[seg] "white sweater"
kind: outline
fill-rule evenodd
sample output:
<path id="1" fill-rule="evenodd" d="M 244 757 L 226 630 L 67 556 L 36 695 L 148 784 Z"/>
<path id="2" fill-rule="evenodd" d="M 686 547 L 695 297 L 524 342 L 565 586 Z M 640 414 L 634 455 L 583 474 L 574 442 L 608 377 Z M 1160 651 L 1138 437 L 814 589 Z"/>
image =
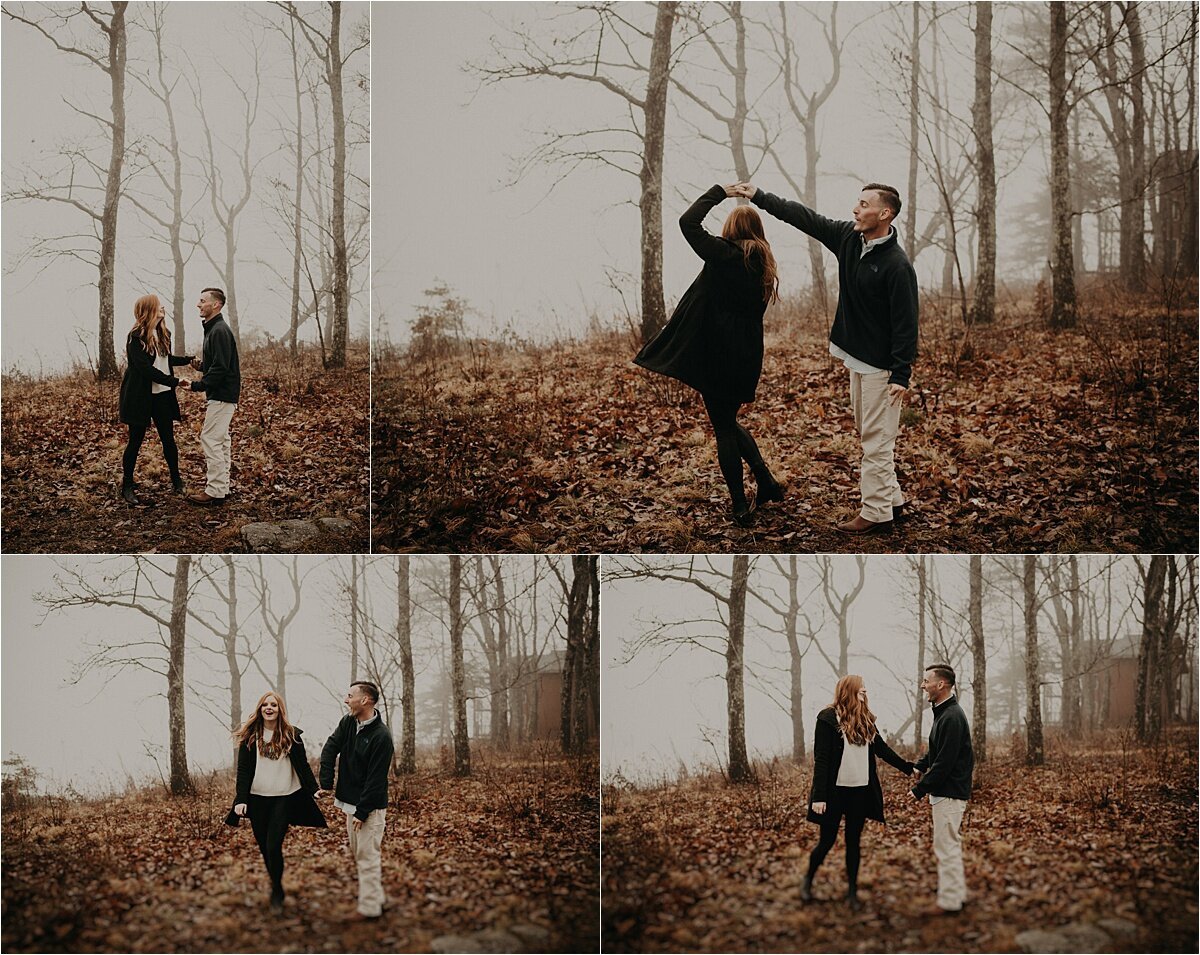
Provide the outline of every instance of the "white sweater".
<path id="1" fill-rule="evenodd" d="M 287 753 L 276 759 L 267 758 L 260 753 L 257 758 L 255 773 L 251 789 L 251 794 L 263 796 L 286 796 L 301 789 L 299 779 Z M 273 737 L 273 731 L 264 731 L 264 741 L 269 742 Z"/>

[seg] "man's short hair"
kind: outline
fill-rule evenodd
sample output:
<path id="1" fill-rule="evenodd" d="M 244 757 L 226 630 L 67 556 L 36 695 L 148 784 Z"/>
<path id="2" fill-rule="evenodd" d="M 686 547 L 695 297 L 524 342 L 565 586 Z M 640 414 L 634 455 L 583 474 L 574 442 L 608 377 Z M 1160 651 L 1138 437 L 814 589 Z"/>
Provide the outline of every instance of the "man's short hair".
<path id="1" fill-rule="evenodd" d="M 219 300 L 223 307 L 226 303 L 226 294 L 222 289 L 214 287 L 203 288 L 201 294 L 210 293 L 212 297 Z"/>
<path id="2" fill-rule="evenodd" d="M 873 190 L 878 192 L 884 205 L 891 209 L 893 219 L 899 215 L 902 205 L 899 193 L 895 187 L 880 183 L 873 182 L 863 186 L 861 191 Z"/>
<path id="3" fill-rule="evenodd" d="M 351 687 L 361 687 L 366 695 L 370 696 L 373 704 L 378 702 L 380 692 L 378 687 L 373 683 L 366 681 L 356 681 L 351 684 Z"/>
<path id="4" fill-rule="evenodd" d="M 954 686 L 956 681 L 954 669 L 948 665 L 939 663 L 926 667 L 926 672 L 934 672 L 936 677 L 946 681 L 950 686 Z"/>

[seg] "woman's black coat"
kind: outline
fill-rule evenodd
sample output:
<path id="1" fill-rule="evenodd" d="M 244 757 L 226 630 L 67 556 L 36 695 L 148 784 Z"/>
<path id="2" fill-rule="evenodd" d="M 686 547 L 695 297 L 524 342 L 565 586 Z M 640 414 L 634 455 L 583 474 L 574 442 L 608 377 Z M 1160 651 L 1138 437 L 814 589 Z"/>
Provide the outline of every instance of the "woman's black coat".
<path id="1" fill-rule="evenodd" d="M 824 709 L 817 715 L 814 743 L 814 771 L 807 820 L 819 824 L 827 821 L 828 805 L 833 797 L 845 743 L 844 738 L 839 728 L 835 711 L 832 706 Z M 877 731 L 870 747 L 868 763 L 869 770 L 867 817 L 884 823 L 882 789 L 877 775 L 875 755 L 907 775 L 912 775 L 913 763 L 902 758 L 889 747 Z M 817 814 L 811 809 L 814 802 L 827 802 L 827 814 Z"/>
<path id="2" fill-rule="evenodd" d="M 154 358 L 146 350 L 141 340 L 131 331 L 126 344 L 127 366 L 121 383 L 119 409 L 121 421 L 127 424 L 145 426 L 151 422 L 151 407 L 152 385 L 156 383 L 170 387 L 171 391 L 166 393 L 171 420 L 181 420 L 178 402 L 174 389 L 180 382 L 178 378 L 164 373 L 154 367 Z M 191 356 L 168 355 L 169 363 L 172 367 L 186 364 L 191 360 Z"/>
<path id="3" fill-rule="evenodd" d="M 701 272 L 679 301 L 669 322 L 634 358 L 635 363 L 650 370 L 682 381 L 704 394 L 738 404 L 754 401 L 763 361 L 763 317 L 765 310 L 761 264 L 755 257 L 748 269 L 741 245 L 706 232 L 702 222 L 709 211 L 726 198 L 724 187 L 716 185 L 702 196 L 678 220 L 684 237 L 705 263 Z"/>
<path id="4" fill-rule="evenodd" d="M 302 730 L 294 728 L 296 738 L 289 752 L 289 758 L 302 787 L 289 797 L 288 814 L 288 824 L 293 825 L 326 828 L 327 823 L 313 796 L 319 787 L 308 761 L 302 739 Z M 252 786 L 257 763 L 257 746 L 253 740 L 247 745 L 240 745 L 238 751 L 236 782 L 236 792 L 233 805 L 249 804 Z M 228 825 L 237 826 L 241 818 L 231 809 L 225 821 Z"/>

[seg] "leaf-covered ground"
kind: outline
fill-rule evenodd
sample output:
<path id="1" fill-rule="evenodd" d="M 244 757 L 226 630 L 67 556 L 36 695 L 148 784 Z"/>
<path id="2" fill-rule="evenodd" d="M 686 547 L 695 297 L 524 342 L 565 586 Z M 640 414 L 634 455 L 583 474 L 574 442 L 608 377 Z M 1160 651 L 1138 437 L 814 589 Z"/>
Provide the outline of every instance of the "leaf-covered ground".
<path id="1" fill-rule="evenodd" d="M 759 785 L 730 787 L 713 775 L 642 789 L 609 780 L 604 789 L 603 856 L 603 951 L 804 952 L 840 951 L 993 952 L 1018 951 L 1018 933 L 1116 917 L 1134 923 L 1136 934 L 1112 947 L 1125 952 L 1195 952 L 1197 945 L 1197 740 L 1194 727 L 1163 748 L 1125 754 L 1116 738 L 1073 754 L 1052 746 L 1045 768 L 1032 769 L 1002 760 L 979 770 L 962 829 L 969 903 L 957 917 L 923 916 L 936 900 L 936 863 L 932 850 L 929 805 L 911 800 L 904 777 L 881 764 L 887 825 L 869 821 L 863 835 L 860 892 L 865 910 L 854 915 L 844 903 L 846 881 L 842 835 L 817 874 L 813 902 L 804 903 L 797 894 L 818 829 L 802 818 L 812 770 L 778 766 L 762 768 Z"/>
<path id="2" fill-rule="evenodd" d="M 382 854 L 384 885 L 390 904 L 378 922 L 355 921 L 356 883 L 341 812 L 324 802 L 329 830 L 291 828 L 285 842 L 285 911 L 274 917 L 266 907 L 268 880 L 248 822 L 235 829 L 222 824 L 231 800 L 232 781 L 225 776 L 205 783 L 200 794 L 182 799 L 144 793 L 85 803 L 77 800 L 13 811 L 6 807 L 3 846 L 3 947 L 5 951 L 144 952 L 182 951 L 333 952 L 427 951 L 434 937 L 523 924 L 550 931 L 551 951 L 595 951 L 598 937 L 599 847 L 598 769 L 595 757 L 569 761 L 545 752 L 504 759 L 476 752 L 474 777 L 462 781 L 424 765 L 416 778 L 394 781 Z"/>
<path id="3" fill-rule="evenodd" d="M 1194 551 L 1197 546 L 1196 316 L 1129 310 L 1105 323 L 1058 334 L 1034 328 L 1028 316 L 1013 314 L 975 332 L 967 347 L 948 321 L 924 341 L 898 445 L 899 474 L 914 513 L 895 533 L 863 539 L 843 537 L 833 526 L 857 512 L 858 446 L 846 395 L 845 370 L 831 362 L 820 333 L 771 333 L 758 400 L 741 414 L 779 478 L 788 484 L 787 500 L 763 509 L 753 529 L 732 526 L 707 419 L 694 391 L 633 367 L 629 337 L 614 335 L 524 352 L 476 347 L 470 356 L 433 365 L 386 364 L 376 372 L 374 391 L 374 545 L 377 550 L 445 551 L 702 552 L 713 551 L 866 552 Z"/>
<path id="4" fill-rule="evenodd" d="M 150 551 L 200 553 L 241 551 L 240 527 L 251 522 L 338 516 L 352 521 L 354 534 L 320 536 L 312 545 L 320 553 L 368 550 L 369 424 L 369 379 L 366 347 L 351 348 L 345 371 L 322 372 L 318 356 L 309 351 L 293 364 L 283 349 L 257 349 L 242 356 L 243 392 L 232 426 L 233 492 L 223 507 L 202 509 L 173 494 L 157 435 L 152 426 L 142 446 L 135 475 L 140 505 L 132 508 L 120 499 L 121 457 L 129 435 L 118 414 L 119 382 L 98 383 L 85 373 L 41 379 L 6 376 L 2 388 L 3 548 L 5 552 L 129 553 Z M 205 465 L 199 439 L 205 404 L 199 393 L 179 397 L 184 420 L 174 427 L 187 493 L 204 489 Z"/>

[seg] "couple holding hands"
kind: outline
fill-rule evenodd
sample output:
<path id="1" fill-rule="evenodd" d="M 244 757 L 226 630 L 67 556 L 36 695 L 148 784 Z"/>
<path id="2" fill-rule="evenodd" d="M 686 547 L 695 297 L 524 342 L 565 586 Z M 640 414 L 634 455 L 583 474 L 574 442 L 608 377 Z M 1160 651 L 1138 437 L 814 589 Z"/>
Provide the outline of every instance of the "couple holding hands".
<path id="1" fill-rule="evenodd" d="M 936 904 L 925 911 L 925 915 L 952 915 L 960 912 L 967 898 L 961 839 L 962 820 L 971 791 L 974 760 L 968 721 L 956 698 L 954 670 L 949 665 L 937 664 L 927 667 L 920 687 L 932 707 L 933 721 L 926 754 L 913 763 L 895 753 L 878 732 L 861 676 L 845 675 L 836 684 L 833 703 L 817 715 L 814 742 L 814 769 L 806 819 L 820 827 L 819 841 L 812 851 L 800 891 L 801 900 L 811 902 L 814 876 L 836 841 L 841 821 L 845 819 L 845 855 L 848 885 L 847 902 L 853 912 L 863 908 L 857 893 L 861 835 L 867 818 L 883 822 L 884 799 L 876 768 L 876 756 L 915 780 L 909 795 L 931 805 L 934 850 L 938 879 Z"/>
<path id="2" fill-rule="evenodd" d="M 178 451 L 173 432 L 174 422 L 182 419 L 176 389 L 205 393 L 207 404 L 200 439 L 206 462 L 207 476 L 205 490 L 187 496 L 188 502 L 203 506 L 222 505 L 230 489 L 231 452 L 230 425 L 240 397 L 241 379 L 237 343 L 233 333 L 221 314 L 227 297 L 220 288 L 204 288 L 197 306 L 205 332 L 199 357 L 172 354 L 165 308 L 156 295 L 144 295 L 133 304 L 135 321 L 126 341 L 127 367 L 120 386 L 119 419 L 128 426 L 129 436 L 122 460 L 123 470 L 121 496 L 128 504 L 137 505 L 134 476 L 137 457 L 151 422 L 156 426 L 175 493 L 183 494 L 185 489 L 179 468 Z M 185 364 L 202 373 L 200 378 L 192 381 L 176 376 L 173 369 Z"/>
<path id="3" fill-rule="evenodd" d="M 839 300 L 830 334 L 829 352 L 848 369 L 850 402 L 862 449 L 860 513 L 837 526 L 844 533 L 858 535 L 890 530 L 902 515 L 905 501 L 897 479 L 894 458 L 902 398 L 908 388 L 917 345 L 918 291 L 915 273 L 892 225 L 902 206 L 896 188 L 872 182 L 862 188 L 849 220 L 831 220 L 796 202 L 785 200 L 744 183 L 709 188 L 679 219 L 683 236 L 705 263 L 702 271 L 680 300 L 668 324 L 634 357 L 635 364 L 682 381 L 700 392 L 715 435 L 719 465 L 731 497 L 733 521 L 743 528 L 752 525 L 755 507 L 784 498 L 784 486 L 774 479 L 750 433 L 736 419 L 741 405 L 754 401 L 763 363 L 763 316 L 769 303 L 778 299 L 778 270 L 757 209 L 739 204 L 728 216 L 718 237 L 703 228 L 705 215 L 726 198 L 741 197 L 818 240 L 838 258 Z M 753 509 L 747 501 L 742 461 L 749 465 L 758 487 Z"/>

